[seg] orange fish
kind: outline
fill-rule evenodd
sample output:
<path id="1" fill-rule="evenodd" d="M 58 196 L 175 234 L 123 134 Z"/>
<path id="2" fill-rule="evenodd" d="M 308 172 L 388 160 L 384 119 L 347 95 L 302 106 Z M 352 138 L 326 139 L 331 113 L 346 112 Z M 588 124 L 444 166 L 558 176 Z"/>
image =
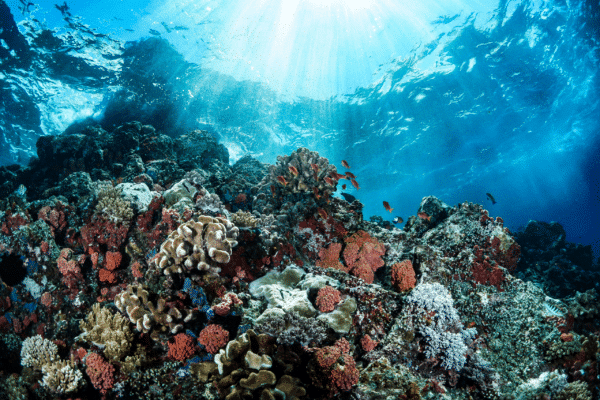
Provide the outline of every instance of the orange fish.
<path id="1" fill-rule="evenodd" d="M 329 177 L 325 177 L 324 179 L 327 184 L 331 186 L 335 186 L 335 184 L 333 180 Z"/>
<path id="2" fill-rule="evenodd" d="M 383 201 L 383 205 L 386 210 L 391 213 L 393 210 L 394 209 L 390 207 L 390 205 L 387 201 Z"/>
<path id="3" fill-rule="evenodd" d="M 319 171 L 319 169 L 318 165 L 317 165 L 313 163 L 311 163 L 311 166 L 316 173 L 320 172 Z"/>
<path id="4" fill-rule="evenodd" d="M 313 191 L 314 195 L 317 200 L 321 198 L 321 197 L 318 193 L 318 189 L 317 187 L 313 187 Z"/>
<path id="5" fill-rule="evenodd" d="M 350 169 L 350 167 L 346 160 L 342 160 L 341 162 L 342 166 L 348 169 Z"/>
<path id="6" fill-rule="evenodd" d="M 296 167 L 292 166 L 288 166 L 289 171 L 295 176 L 298 176 L 299 173 Z"/>
<path id="7" fill-rule="evenodd" d="M 322 218 L 326 220 L 327 218 L 328 220 L 328 215 L 326 211 L 321 208 L 318 208 L 317 213 L 318 211 L 318 213 Z"/>
<path id="8" fill-rule="evenodd" d="M 357 181 L 355 179 L 351 178 L 350 180 L 352 184 L 357 190 L 360 189 L 359 185 Z"/>
<path id="9" fill-rule="evenodd" d="M 343 190 L 345 190 L 347 185 L 345 184 L 343 184 L 342 187 Z"/>
<path id="10" fill-rule="evenodd" d="M 346 179 L 346 175 L 341 174 L 334 172 L 333 172 L 329 175 L 334 179 L 338 180 L 342 179 Z"/>
<path id="11" fill-rule="evenodd" d="M 285 186 L 288 184 L 288 183 L 283 176 L 278 176 L 277 178 L 278 182 Z"/>
<path id="12" fill-rule="evenodd" d="M 351 179 L 356 179 L 356 176 L 350 172 L 348 171 L 346 171 L 346 176 Z"/>
<path id="13" fill-rule="evenodd" d="M 420 218 L 429 222 L 431 220 L 431 216 L 424 212 L 420 212 L 416 215 Z"/>

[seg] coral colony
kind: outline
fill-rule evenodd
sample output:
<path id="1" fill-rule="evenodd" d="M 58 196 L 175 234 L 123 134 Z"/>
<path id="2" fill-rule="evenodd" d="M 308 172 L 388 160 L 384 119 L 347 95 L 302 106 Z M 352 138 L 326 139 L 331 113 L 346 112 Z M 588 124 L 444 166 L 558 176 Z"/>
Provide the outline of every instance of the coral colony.
<path id="1" fill-rule="evenodd" d="M 359 188 L 360 176 L 340 171 L 320 154 L 302 147 L 268 166 L 246 156 L 230 167 L 227 149 L 205 131 L 194 131 L 174 140 L 151 128 L 132 121 L 110 132 L 90 127 L 79 133 L 38 139 L 38 158 L 27 167 L 1 168 L 0 305 L 0 399 L 408 399 L 597 399 L 599 390 L 598 293 L 593 287 L 579 290 L 588 282 L 600 281 L 585 247 L 566 243 L 561 226 L 533 221 L 516 237 L 479 205 L 466 202 L 452 207 L 434 197 L 425 197 L 401 230 L 377 217 L 364 221 L 359 200 L 349 202 L 339 197 L 338 186 Z"/>

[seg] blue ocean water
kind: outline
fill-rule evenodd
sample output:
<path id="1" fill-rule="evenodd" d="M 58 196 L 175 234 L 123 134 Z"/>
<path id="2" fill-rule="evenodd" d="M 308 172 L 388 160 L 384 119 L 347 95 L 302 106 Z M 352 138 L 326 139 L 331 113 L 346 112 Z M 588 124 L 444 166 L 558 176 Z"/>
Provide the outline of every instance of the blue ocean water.
<path id="1" fill-rule="evenodd" d="M 35 140 L 42 135 L 59 134 L 74 124 L 100 123 L 109 126 L 136 119 L 174 136 L 199 127 L 214 132 L 228 148 L 232 162 L 247 154 L 273 164 L 277 155 L 289 154 L 301 145 L 317 151 L 339 167 L 342 159 L 348 162 L 360 185 L 359 191 L 348 185 L 347 192 L 365 203 L 364 216 L 380 215 L 387 219 L 414 214 L 422 197 L 433 194 L 451 205 L 465 200 L 484 204 L 493 216 L 500 216 L 513 231 L 532 219 L 561 222 L 571 241 L 600 247 L 600 156 L 599 7 L 597 1 L 413 1 L 265 0 L 258 2 L 207 1 L 122 1 L 46 3 L 34 4 L 21 0 L 0 2 L 2 24 L 0 54 L 0 164 L 25 163 L 36 154 Z M 382 206 L 384 199 L 395 209 L 390 215 Z M 492 205 L 485 193 L 492 193 L 498 203 Z"/>

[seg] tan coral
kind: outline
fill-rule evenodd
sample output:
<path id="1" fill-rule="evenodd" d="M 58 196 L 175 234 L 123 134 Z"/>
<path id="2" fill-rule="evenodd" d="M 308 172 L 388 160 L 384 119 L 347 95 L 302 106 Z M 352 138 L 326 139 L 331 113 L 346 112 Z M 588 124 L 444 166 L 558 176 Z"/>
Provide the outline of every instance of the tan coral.
<path id="1" fill-rule="evenodd" d="M 215 379 L 215 385 L 219 390 L 221 397 L 226 399 L 253 398 L 271 399 L 280 398 L 283 392 L 287 400 L 297 400 L 306 394 L 306 390 L 302 387 L 299 379 L 286 375 L 279 376 L 278 371 L 271 371 L 272 361 L 271 356 L 276 349 L 273 345 L 274 338 L 265 334 L 257 335 L 253 330 L 250 330 L 228 343 L 225 349 L 221 349 L 215 357 L 215 361 L 192 365 L 191 372 L 204 382 L 211 378 Z"/>
<path id="2" fill-rule="evenodd" d="M 121 197 L 121 190 L 108 185 L 104 185 L 100 187 L 98 194 L 98 202 L 96 206 L 96 214 L 116 224 L 119 223 L 128 224 L 133 217 L 133 211 L 130 203 Z"/>
<path id="3" fill-rule="evenodd" d="M 42 367 L 43 377 L 41 384 L 54 394 L 61 395 L 76 391 L 85 384 L 82 373 L 77 368 L 72 361 L 61 361 L 63 360 L 47 364 Z"/>
<path id="4" fill-rule="evenodd" d="M 188 322 L 196 315 L 195 311 L 186 309 L 182 311 L 175 307 L 171 307 L 167 306 L 167 300 L 159 297 L 155 305 L 148 297 L 148 291 L 144 289 L 141 285 L 128 285 L 127 289 L 115 296 L 115 306 L 129 317 L 130 322 L 136 326 L 136 330 L 146 333 L 152 331 L 151 336 L 154 340 L 158 339 L 158 333 L 167 331 L 172 334 L 176 334 L 183 329 L 183 323 Z"/>
<path id="5" fill-rule="evenodd" d="M 259 224 L 260 220 L 250 213 L 242 210 L 239 210 L 231 215 L 231 221 L 237 226 L 241 228 L 256 228 Z"/>
<path id="6" fill-rule="evenodd" d="M 194 271 L 199 271 L 208 276 L 216 276 L 220 271 L 218 264 L 229 262 L 233 247 L 237 245 L 237 237 L 239 230 L 232 222 L 224 218 L 218 217 L 200 216 L 197 221 L 189 221 L 179 226 L 176 231 L 172 232 L 161 246 L 161 249 L 154 261 L 156 266 L 166 275 L 177 273 L 190 273 Z"/>
<path id="7" fill-rule="evenodd" d="M 80 322 L 80 328 L 84 333 L 83 337 L 86 341 L 100 346 L 104 346 L 104 355 L 108 358 L 114 361 L 118 361 L 129 352 L 131 343 L 133 339 L 133 335 L 129 327 L 129 322 L 119 314 L 114 314 L 106 308 L 100 308 L 100 304 L 96 303 L 93 307 L 86 320 Z"/>

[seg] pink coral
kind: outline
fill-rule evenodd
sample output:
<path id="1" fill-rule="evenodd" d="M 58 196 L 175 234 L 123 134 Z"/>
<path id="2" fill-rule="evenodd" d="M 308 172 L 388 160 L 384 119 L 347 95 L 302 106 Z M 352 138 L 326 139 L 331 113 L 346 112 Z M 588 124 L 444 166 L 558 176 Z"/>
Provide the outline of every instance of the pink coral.
<path id="1" fill-rule="evenodd" d="M 414 288 L 416 283 L 415 271 L 414 271 L 412 263 L 410 260 L 405 260 L 395 264 L 391 268 L 391 278 L 392 284 L 396 290 L 400 292 L 404 292 Z"/>
<path id="2" fill-rule="evenodd" d="M 360 342 L 362 347 L 365 352 L 369 352 L 376 348 L 376 347 L 379 343 L 380 342 L 373 340 L 368 334 L 364 336 L 363 337 Z"/>
<path id="3" fill-rule="evenodd" d="M 331 389 L 333 393 L 334 389 L 345 391 L 350 390 L 358 381 L 360 375 L 353 358 L 348 354 L 344 354 L 342 357 L 342 362 L 338 363 L 332 371 L 330 378 L 333 387 Z"/>
<path id="4" fill-rule="evenodd" d="M 224 329 L 219 325 L 212 324 L 207 326 L 200 332 L 198 340 L 200 344 L 204 346 L 209 353 L 214 354 L 218 352 L 220 348 L 224 347 L 227 343 L 229 338 L 229 332 Z"/>
<path id="5" fill-rule="evenodd" d="M 332 243 L 326 248 L 321 248 L 319 251 L 319 259 L 316 263 L 317 266 L 323 268 L 332 268 L 348 272 L 350 268 L 346 268 L 339 260 L 340 254 L 342 247 L 342 243 Z"/>
<path id="6" fill-rule="evenodd" d="M 375 271 L 384 265 L 384 261 L 381 257 L 385 254 L 386 250 L 385 245 L 376 239 L 371 237 L 367 232 L 360 230 L 350 237 L 345 239 L 346 245 L 343 254 L 344 259 L 347 266 L 352 274 L 362 279 L 369 284 L 373 283 Z"/>
<path id="7" fill-rule="evenodd" d="M 106 394 L 108 390 L 112 388 L 114 384 L 114 376 L 115 370 L 113 365 L 112 365 L 97 353 L 90 353 L 86 358 L 86 371 L 93 385 L 96 389 L 100 390 L 101 394 Z"/>
<path id="8" fill-rule="evenodd" d="M 174 360 L 183 361 L 191 357 L 196 351 L 196 347 L 194 343 L 194 339 L 190 336 L 184 333 L 179 333 L 172 338 L 167 345 L 169 346 L 168 357 Z"/>
<path id="9" fill-rule="evenodd" d="M 212 307 L 213 311 L 220 316 L 224 316 L 228 315 L 230 311 L 232 306 L 239 305 L 243 302 L 238 298 L 236 294 L 231 292 L 225 294 L 221 299 L 221 303 Z"/>
<path id="10" fill-rule="evenodd" d="M 117 268 L 118 268 L 121 262 L 122 258 L 122 256 L 120 252 L 114 252 L 108 251 L 105 256 L 105 266 L 108 270 L 112 271 Z"/>
<path id="11" fill-rule="evenodd" d="M 336 305 L 341 301 L 341 297 L 340 292 L 336 289 L 330 286 L 325 286 L 318 291 L 316 300 L 316 304 L 320 312 L 330 312 L 334 310 Z"/>

